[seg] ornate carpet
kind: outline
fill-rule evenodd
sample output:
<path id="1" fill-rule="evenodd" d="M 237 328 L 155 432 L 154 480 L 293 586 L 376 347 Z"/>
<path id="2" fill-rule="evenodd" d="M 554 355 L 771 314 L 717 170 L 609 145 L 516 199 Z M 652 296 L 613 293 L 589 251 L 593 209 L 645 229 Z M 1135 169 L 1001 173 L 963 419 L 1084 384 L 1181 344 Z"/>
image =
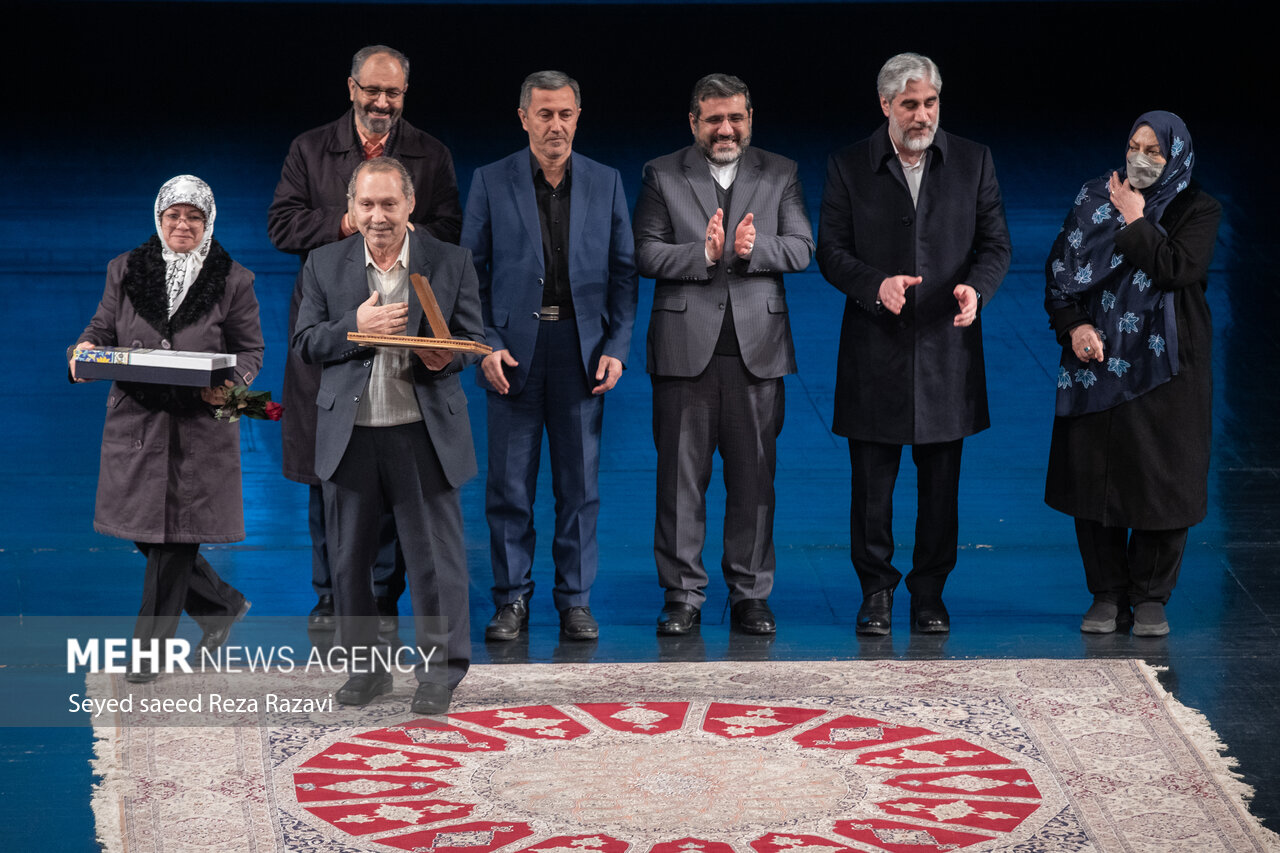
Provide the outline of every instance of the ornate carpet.
<path id="1" fill-rule="evenodd" d="M 1126 851 L 1130 853 L 1278 850 L 1280 841 L 1246 811 L 1248 794 L 1203 718 L 1172 700 L 1141 661 L 980 660 L 661 664 L 508 665 L 475 667 L 459 689 L 448 718 L 414 718 L 408 711 L 412 677 L 397 676 L 396 692 L 355 713 L 301 710 L 223 718 L 217 726 L 165 725 L 124 714 L 97 729 L 95 815 L 104 849 L 131 853 L 263 851 L 476 853 L 931 853 L 935 851 Z M 238 693 L 312 698 L 337 688 L 342 678 L 294 673 L 170 676 L 143 688 L 102 676 L 90 676 L 91 695 L 175 696 L 222 690 L 233 677 Z"/>

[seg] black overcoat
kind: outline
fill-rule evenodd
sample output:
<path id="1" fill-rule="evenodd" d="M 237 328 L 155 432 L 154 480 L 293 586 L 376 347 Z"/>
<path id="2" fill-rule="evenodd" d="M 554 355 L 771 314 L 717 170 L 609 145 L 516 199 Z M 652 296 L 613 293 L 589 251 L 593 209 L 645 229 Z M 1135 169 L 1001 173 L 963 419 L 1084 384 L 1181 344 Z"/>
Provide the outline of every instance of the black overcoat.
<path id="1" fill-rule="evenodd" d="M 351 175 L 364 157 L 350 109 L 342 118 L 299 135 L 291 144 L 268 214 L 268 234 L 276 249 L 301 256 L 304 265 L 309 251 L 342 239 L 340 222 L 347 209 L 346 191 Z M 409 219 L 441 240 L 457 244 L 460 235 L 462 215 L 452 157 L 445 144 L 401 118 L 390 134 L 386 154 L 402 162 L 411 176 L 415 191 L 415 208 Z M 283 395 L 285 410 L 282 429 L 284 475 L 292 480 L 316 485 L 320 484 L 314 472 L 316 396 L 320 382 L 319 367 L 303 363 L 295 350 L 290 350 L 286 364 Z M 301 265 L 290 305 L 289 334 L 294 334 L 302 292 Z"/>
<path id="2" fill-rule="evenodd" d="M 838 354 L 833 432 L 853 439 L 896 444 L 937 443 L 963 438 L 989 426 L 980 316 L 967 328 L 953 327 L 958 306 L 952 290 L 962 282 L 975 288 L 984 307 L 1000 285 L 1010 263 L 1011 247 L 1001 196 L 989 148 L 939 130 L 930 149 L 917 202 L 914 206 L 903 172 L 884 125 L 871 137 L 830 156 L 822 201 L 816 257 L 824 277 L 847 296 Z M 920 276 L 923 281 L 907 290 L 907 304 L 898 316 L 878 304 L 880 282 L 897 274 Z"/>

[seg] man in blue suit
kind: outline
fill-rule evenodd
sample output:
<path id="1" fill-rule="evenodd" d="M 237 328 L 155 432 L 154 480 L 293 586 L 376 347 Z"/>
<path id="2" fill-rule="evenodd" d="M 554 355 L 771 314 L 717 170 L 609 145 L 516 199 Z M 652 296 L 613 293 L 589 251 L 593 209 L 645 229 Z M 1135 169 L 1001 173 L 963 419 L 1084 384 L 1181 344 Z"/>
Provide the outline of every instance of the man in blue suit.
<path id="1" fill-rule="evenodd" d="M 479 282 L 486 341 L 495 351 L 483 359 L 477 380 L 488 392 L 488 475 L 486 492 L 496 613 L 486 628 L 486 640 L 515 640 L 528 623 L 534 546 L 533 505 L 544 428 L 549 440 L 556 519 L 552 553 L 555 566 L 554 604 L 559 612 L 562 636 L 577 640 L 596 639 L 599 628 L 590 611 L 588 596 L 597 571 L 598 468 L 604 394 L 615 386 L 625 366 L 636 311 L 638 284 L 628 210 L 619 172 L 571 152 L 581 101 L 578 83 L 559 71 L 531 73 L 522 86 L 518 114 L 530 147 L 475 171 L 465 211 L 461 244 L 471 250 Z"/>
<path id="2" fill-rule="evenodd" d="M 372 348 L 348 341 L 348 333 L 427 335 L 423 304 L 409 294 L 412 273 L 427 276 L 453 339 L 480 340 L 482 325 L 475 275 L 467 251 L 430 236 L 425 229 L 407 230 L 416 199 L 409 171 L 395 158 L 377 157 L 357 165 L 348 188 L 349 215 L 360 233 L 312 251 L 303 267 L 302 297 L 292 346 L 306 363 L 322 365 L 317 405 L 315 472 L 321 480 L 327 530 L 330 537 L 337 633 L 349 654 L 350 679 L 334 696 L 340 704 L 364 705 L 393 689 L 370 578 L 384 510 L 392 511 L 403 551 L 415 623 L 415 642 L 424 659 L 416 668 L 417 687 L 411 706 L 413 713 L 434 714 L 447 711 L 453 689 L 466 673 L 470 658 L 467 577 L 459 487 L 477 471 L 465 395 L 458 375 L 470 357 L 440 349 Z"/>

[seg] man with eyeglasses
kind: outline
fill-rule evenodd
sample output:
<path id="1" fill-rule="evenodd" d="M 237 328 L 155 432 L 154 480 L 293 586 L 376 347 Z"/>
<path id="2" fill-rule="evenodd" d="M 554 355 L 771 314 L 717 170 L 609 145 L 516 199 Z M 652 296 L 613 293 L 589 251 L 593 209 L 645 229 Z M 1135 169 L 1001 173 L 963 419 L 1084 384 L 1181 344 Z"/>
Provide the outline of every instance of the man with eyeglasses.
<path id="1" fill-rule="evenodd" d="M 347 89 L 352 107 L 342 118 L 299 135 L 290 146 L 268 215 L 269 237 L 278 250 L 299 255 L 303 266 L 310 251 L 357 233 L 349 214 L 346 193 L 350 177 L 361 162 L 382 155 L 402 162 L 412 179 L 416 204 L 409 220 L 445 242 L 458 243 L 461 226 L 461 211 L 451 152 L 438 140 L 402 118 L 409 77 L 409 60 L 399 51 L 381 44 L 360 49 L 353 57 Z M 320 379 L 320 365 L 305 364 L 294 350 L 287 357 L 284 382 L 283 473 L 289 479 L 310 485 L 309 524 L 312 542 L 313 588 L 319 599 L 309 618 L 309 628 L 331 631 L 335 625 L 332 582 L 319 478 L 315 474 L 316 396 Z M 398 627 L 397 602 L 405 587 L 404 562 L 397 545 L 393 518 L 388 514 L 383 517 L 381 543 L 374 571 L 374 589 L 384 634 L 394 634 Z M 301 264 L 290 307 L 289 335 L 295 331 L 302 284 Z"/>
<path id="2" fill-rule="evenodd" d="M 648 337 L 647 368 L 653 383 L 653 427 L 658 457 L 655 559 L 665 601 L 656 630 L 663 635 L 687 634 L 698 626 L 708 578 L 701 558 L 705 534 L 705 496 L 717 447 L 722 457 L 726 497 L 722 570 L 729 589 L 732 628 L 748 634 L 771 635 L 777 628 L 767 600 L 772 588 L 776 562 L 773 541 L 775 445 L 784 420 L 783 376 L 797 371 L 782 274 L 806 269 L 815 247 L 795 161 L 750 147 L 753 109 L 747 85 L 735 76 L 711 73 L 695 84 L 688 114 L 694 145 L 647 163 L 633 221 L 639 273 L 656 280 Z"/>

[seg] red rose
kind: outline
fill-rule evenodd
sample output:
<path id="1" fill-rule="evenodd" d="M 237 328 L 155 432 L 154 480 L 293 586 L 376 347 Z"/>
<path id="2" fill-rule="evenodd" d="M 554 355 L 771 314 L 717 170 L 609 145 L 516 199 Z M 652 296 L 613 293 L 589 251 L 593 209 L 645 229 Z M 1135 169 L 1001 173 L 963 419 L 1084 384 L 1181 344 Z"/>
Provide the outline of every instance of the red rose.
<path id="1" fill-rule="evenodd" d="M 283 414 L 284 408 L 282 404 L 274 402 L 267 402 L 265 405 L 265 415 L 268 420 L 277 421 L 281 420 Z"/>

